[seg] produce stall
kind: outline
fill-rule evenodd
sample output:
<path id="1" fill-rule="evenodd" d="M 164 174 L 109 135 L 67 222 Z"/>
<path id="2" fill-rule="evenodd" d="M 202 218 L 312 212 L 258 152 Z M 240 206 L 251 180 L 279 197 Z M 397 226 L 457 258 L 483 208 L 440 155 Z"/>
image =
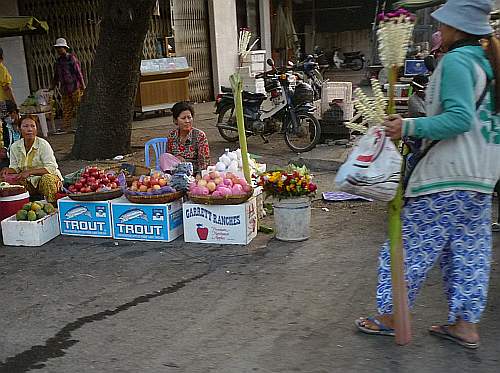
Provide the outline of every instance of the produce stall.
<path id="1" fill-rule="evenodd" d="M 190 96 L 188 81 L 190 75 L 193 70 L 189 65 L 185 57 L 173 57 L 171 58 L 165 58 L 149 60 L 144 60 L 141 62 L 139 86 L 137 92 L 135 102 L 135 112 L 143 113 L 151 111 L 156 111 L 170 109 L 176 102 L 189 100 Z"/>

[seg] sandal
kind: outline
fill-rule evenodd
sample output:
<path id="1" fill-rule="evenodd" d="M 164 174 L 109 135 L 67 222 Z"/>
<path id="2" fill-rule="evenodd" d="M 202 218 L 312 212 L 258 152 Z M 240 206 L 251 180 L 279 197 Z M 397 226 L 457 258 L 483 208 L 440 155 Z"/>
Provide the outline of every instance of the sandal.
<path id="1" fill-rule="evenodd" d="M 362 318 L 355 320 L 355 324 L 360 331 L 364 333 L 372 335 L 391 336 L 395 336 L 395 330 L 385 325 L 380 321 L 374 317 L 368 317 L 366 318 Z M 365 321 L 369 321 L 374 324 L 379 328 L 377 329 L 373 329 L 368 327 L 364 325 Z"/>
<path id="2" fill-rule="evenodd" d="M 479 346 L 479 342 L 467 342 L 462 338 L 453 334 L 449 329 L 449 325 L 442 325 L 433 330 L 433 328 L 429 329 L 429 333 L 434 336 L 452 341 L 466 348 L 471 349 L 477 349 Z"/>
<path id="3" fill-rule="evenodd" d="M 493 223 L 492 226 L 492 232 L 500 232 L 500 223 Z"/>

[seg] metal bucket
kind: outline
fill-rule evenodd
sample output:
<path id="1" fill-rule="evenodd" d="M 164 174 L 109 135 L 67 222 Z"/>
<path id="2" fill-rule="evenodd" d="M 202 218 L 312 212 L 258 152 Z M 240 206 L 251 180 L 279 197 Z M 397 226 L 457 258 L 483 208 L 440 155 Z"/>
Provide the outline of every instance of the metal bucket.
<path id="1" fill-rule="evenodd" d="M 293 198 L 283 199 L 275 203 L 274 204 L 274 216 L 276 232 L 276 239 L 283 241 L 303 241 L 308 239 L 310 235 L 311 205 L 309 198 L 305 197 L 301 197 L 299 198 Z"/>

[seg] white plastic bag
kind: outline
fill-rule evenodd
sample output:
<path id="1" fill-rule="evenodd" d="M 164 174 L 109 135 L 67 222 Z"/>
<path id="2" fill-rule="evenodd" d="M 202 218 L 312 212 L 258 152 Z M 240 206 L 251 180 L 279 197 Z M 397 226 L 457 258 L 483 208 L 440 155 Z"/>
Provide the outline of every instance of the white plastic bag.
<path id="1" fill-rule="evenodd" d="M 387 202 L 391 201 L 395 197 L 399 183 L 401 170 L 402 158 L 396 147 L 390 139 L 386 137 L 383 128 L 379 127 L 371 127 L 366 135 L 363 136 L 346 161 L 340 168 L 336 176 L 335 182 L 338 188 L 342 191 L 377 200 Z"/>

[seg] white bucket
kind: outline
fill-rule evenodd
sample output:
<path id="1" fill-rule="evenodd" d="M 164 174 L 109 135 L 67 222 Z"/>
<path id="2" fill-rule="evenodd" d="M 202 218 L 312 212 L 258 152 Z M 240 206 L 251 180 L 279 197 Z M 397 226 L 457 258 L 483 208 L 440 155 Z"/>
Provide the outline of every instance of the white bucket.
<path id="1" fill-rule="evenodd" d="M 308 197 L 301 197 L 299 198 L 293 198 L 283 199 L 275 203 L 274 204 L 274 216 L 276 232 L 276 239 L 283 241 L 303 241 L 308 239 L 310 235 L 311 205 Z"/>

